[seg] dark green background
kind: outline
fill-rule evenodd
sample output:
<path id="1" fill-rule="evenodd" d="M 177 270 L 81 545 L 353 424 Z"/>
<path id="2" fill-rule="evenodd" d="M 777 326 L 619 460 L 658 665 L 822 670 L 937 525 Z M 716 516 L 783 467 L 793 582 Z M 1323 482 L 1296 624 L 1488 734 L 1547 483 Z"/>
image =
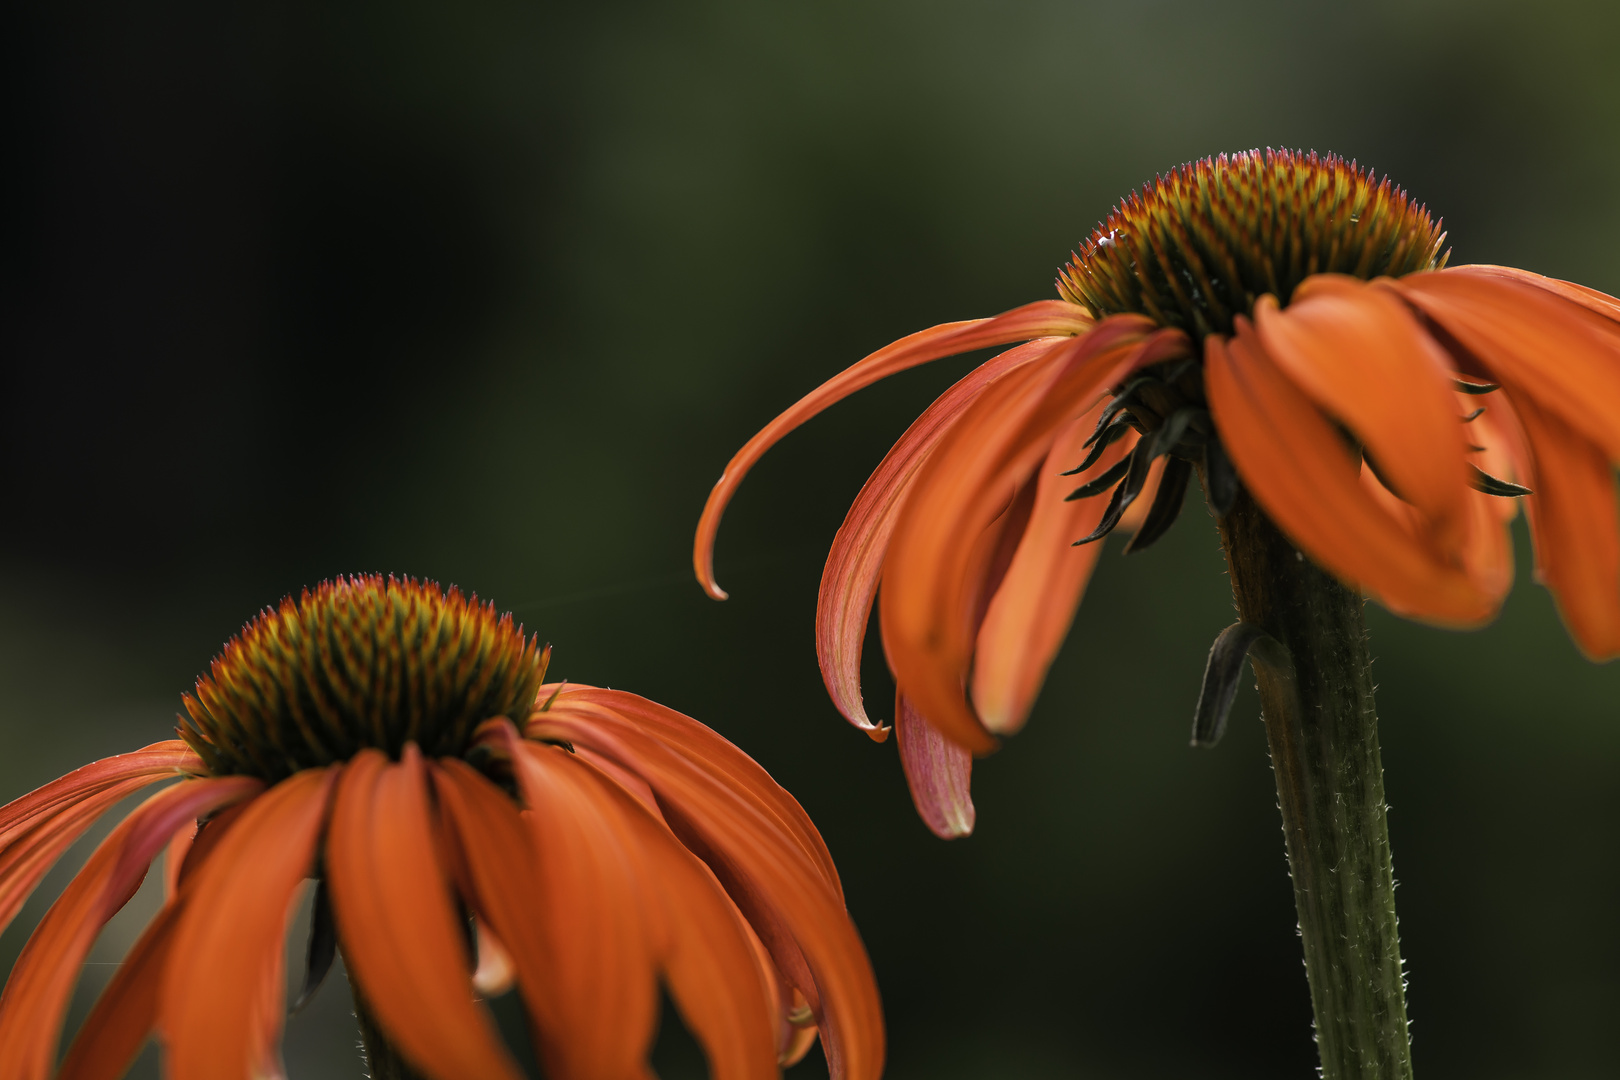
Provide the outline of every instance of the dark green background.
<path id="1" fill-rule="evenodd" d="M 811 4 L 51 4 L 17 16 L 5 34 L 7 140 L 0 445 L 0 799 L 17 795 L 81 762 L 165 736 L 182 691 L 244 619 L 289 591 L 347 570 L 424 574 L 491 597 L 556 646 L 555 673 L 639 692 L 700 717 L 752 753 L 806 805 L 833 849 L 886 998 L 893 1077 L 1311 1077 L 1315 1051 L 1273 792 L 1252 690 L 1243 690 L 1228 740 L 1212 754 L 1185 746 L 1206 646 L 1233 617 L 1212 525 L 1196 503 L 1168 542 L 1128 561 L 1110 549 L 1028 730 L 977 770 L 978 835 L 946 845 L 914 819 L 894 752 L 845 726 L 824 697 L 813 656 L 812 615 L 821 557 L 859 484 L 903 426 L 970 361 L 950 361 L 873 388 L 788 439 L 746 483 L 721 536 L 718 569 L 734 600 L 709 603 L 688 576 L 689 539 L 705 494 L 729 454 L 781 407 L 869 350 L 936 321 L 990 314 L 1044 296 L 1071 246 L 1127 190 L 1196 155 L 1266 145 L 1334 150 L 1385 170 L 1445 217 L 1458 261 L 1504 261 L 1620 293 L 1620 9 L 1605 3 L 896 3 Z M 1620 987 L 1620 671 L 1580 661 L 1531 575 L 1521 532 L 1520 585 L 1495 627 L 1460 636 L 1371 614 L 1418 1073 L 1486 1078 L 1611 1076 Z M 359 1077 L 341 982 L 288 1028 L 294 1077 Z M 144 893 L 104 936 L 85 985 L 98 987 L 156 901 Z M 702 1075 L 688 1043 L 667 1034 L 658 1054 L 665 1077 Z M 7 964 L 44 904 L 37 898 L 0 944 Z M 825 1074 L 817 1054 L 792 1076 Z"/>

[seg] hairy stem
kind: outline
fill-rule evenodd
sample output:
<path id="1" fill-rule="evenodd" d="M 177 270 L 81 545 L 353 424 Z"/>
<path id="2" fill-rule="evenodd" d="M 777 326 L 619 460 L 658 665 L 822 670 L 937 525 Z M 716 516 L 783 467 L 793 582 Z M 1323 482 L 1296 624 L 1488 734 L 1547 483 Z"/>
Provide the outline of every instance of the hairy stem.
<path id="1" fill-rule="evenodd" d="M 1292 673 L 1274 664 L 1255 664 L 1297 906 L 1324 1080 L 1410 1080 L 1412 1073 L 1380 752 L 1362 599 L 1303 557 L 1244 491 L 1219 524 L 1240 619 L 1257 625 L 1288 650 Z"/>
<path id="2" fill-rule="evenodd" d="M 389 1040 L 351 977 L 350 981 L 356 1018 L 358 1022 L 367 1074 L 370 1080 L 429 1080 L 425 1076 L 411 1067 L 397 1048 Z"/>

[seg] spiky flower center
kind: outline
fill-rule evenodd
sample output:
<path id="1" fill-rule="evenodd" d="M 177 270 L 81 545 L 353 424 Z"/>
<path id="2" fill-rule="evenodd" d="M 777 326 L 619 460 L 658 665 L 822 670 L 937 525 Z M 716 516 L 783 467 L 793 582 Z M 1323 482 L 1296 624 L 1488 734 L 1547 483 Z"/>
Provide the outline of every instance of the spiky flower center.
<path id="1" fill-rule="evenodd" d="M 1311 274 L 1333 272 L 1367 279 L 1439 268 L 1445 261 L 1441 224 L 1388 180 L 1336 156 L 1266 149 L 1213 157 L 1182 165 L 1122 201 L 1070 259 L 1057 282 L 1060 295 L 1099 316 L 1135 312 L 1200 338 L 1210 333 L 1231 333 L 1234 315 L 1251 313 L 1257 298 L 1269 293 L 1286 305 L 1295 287 Z"/>
<path id="2" fill-rule="evenodd" d="M 544 655 L 508 614 L 498 616 L 492 606 L 434 584 L 374 575 L 330 581 L 259 615 L 231 640 L 185 700 L 178 732 L 216 774 L 247 774 L 274 782 L 298 770 L 345 760 L 363 748 L 376 747 L 396 757 L 413 740 L 429 756 L 462 755 L 481 721 L 497 716 L 521 718 L 531 709 L 544 674 Z"/>

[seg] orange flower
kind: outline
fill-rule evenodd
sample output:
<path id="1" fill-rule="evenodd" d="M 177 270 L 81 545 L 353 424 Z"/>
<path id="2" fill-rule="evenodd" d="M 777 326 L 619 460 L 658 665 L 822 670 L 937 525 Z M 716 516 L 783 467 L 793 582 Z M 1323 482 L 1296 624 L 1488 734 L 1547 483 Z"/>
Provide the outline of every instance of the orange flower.
<path id="1" fill-rule="evenodd" d="M 626 692 L 542 683 L 547 653 L 491 607 L 416 581 L 365 577 L 330 583 L 261 615 L 227 646 L 186 702 L 178 739 L 94 763 L 0 808 L 0 927 L 8 923 L 57 857 L 114 803 L 149 784 L 180 779 L 143 803 L 112 831 L 39 924 L 0 995 L 0 1075 L 16 1080 L 51 1076 L 68 999 L 95 935 L 137 890 L 156 855 L 167 846 L 168 898 L 86 1020 L 57 1075 L 76 1080 L 120 1076 L 151 1033 L 160 1039 L 174 1080 L 280 1075 L 284 937 L 303 881 L 318 876 L 306 996 L 342 948 L 363 1019 L 417 1071 L 439 1079 L 521 1077 L 476 995 L 520 988 L 549 1077 L 643 1078 L 663 980 L 719 1078 L 767 1077 L 805 1053 L 819 1030 L 833 1077 L 874 1078 L 881 1072 L 884 1037 L 875 984 L 825 844 L 797 802 L 741 751 L 696 721 Z"/>
<path id="2" fill-rule="evenodd" d="M 841 713 L 879 740 L 888 730 L 868 719 L 858 683 L 862 641 L 879 583 L 881 639 L 899 691 L 895 723 L 908 779 L 923 818 L 944 837 L 971 831 L 970 753 L 985 754 L 1023 724 L 1071 620 L 1098 554 L 1093 542 L 1121 523 L 1136 531 L 1128 551 L 1146 548 L 1172 525 L 1195 470 L 1216 513 L 1225 514 L 1242 487 L 1310 559 L 1400 614 L 1448 626 L 1475 626 L 1494 616 L 1511 584 L 1510 497 L 1524 496 L 1541 580 L 1550 588 L 1577 643 L 1593 659 L 1620 655 L 1620 543 L 1612 468 L 1620 459 L 1620 301 L 1586 288 L 1503 266 L 1446 266 L 1440 225 L 1401 191 L 1339 158 L 1265 150 L 1186 164 L 1124 201 L 1074 255 L 1057 282 L 1061 299 L 1035 302 L 994 318 L 947 324 L 900 339 L 834 377 L 773 421 L 734 456 L 710 496 L 697 532 L 694 561 L 699 581 L 718 599 L 711 554 L 720 517 L 745 473 L 773 443 L 831 403 L 894 372 L 949 355 L 1026 341 L 982 364 L 938 398 L 898 441 L 859 494 L 831 548 L 818 601 L 817 646 L 825 684 Z"/>

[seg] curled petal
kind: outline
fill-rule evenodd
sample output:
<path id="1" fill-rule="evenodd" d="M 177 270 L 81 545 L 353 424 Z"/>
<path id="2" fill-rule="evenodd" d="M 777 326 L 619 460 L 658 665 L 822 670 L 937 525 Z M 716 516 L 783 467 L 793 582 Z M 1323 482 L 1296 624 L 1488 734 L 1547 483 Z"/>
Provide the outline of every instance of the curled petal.
<path id="1" fill-rule="evenodd" d="M 1239 336 L 1229 343 L 1214 335 L 1206 338 L 1205 380 L 1213 418 L 1235 467 L 1263 510 L 1314 559 L 1339 578 L 1369 589 L 1395 612 L 1453 624 L 1479 623 L 1493 615 L 1498 598 L 1485 594 L 1462 568 L 1445 561 L 1429 543 L 1389 515 L 1364 489 L 1359 479 L 1360 468 L 1343 439 L 1309 399 L 1273 364 L 1243 319 L 1238 320 Z"/>
<path id="2" fill-rule="evenodd" d="M 1105 473 L 1135 447 L 1135 432 L 1111 446 L 1085 474 L 1075 477 L 1061 475 L 1085 454 L 1084 445 L 1096 423 L 1099 405 L 1060 431 L 1040 469 L 1032 514 L 1009 567 L 978 630 L 973 660 L 972 695 L 974 709 L 987 730 L 998 735 L 1011 734 L 1021 728 L 1070 625 L 1103 545 L 1099 543 L 1075 547 L 1073 541 L 1094 531 L 1107 507 L 1105 497 L 1070 500 L 1066 496 L 1083 481 Z M 1145 509 L 1153 500 L 1147 489 L 1137 501 Z"/>
<path id="3" fill-rule="evenodd" d="M 822 384 L 762 429 L 732 458 L 707 500 L 694 542 L 694 570 L 705 589 L 715 600 L 727 597 L 713 574 L 713 545 L 721 516 L 744 476 L 766 451 L 784 436 L 837 401 L 892 374 L 934 360 L 966 352 L 1041 337 L 1084 333 L 1093 321 L 1083 308 L 1063 301 L 1051 300 L 1032 303 L 989 319 L 944 324 L 907 336 L 872 354 Z"/>
<path id="4" fill-rule="evenodd" d="M 181 823 L 217 807 L 252 796 L 263 787 L 257 780 L 238 777 L 188 781 L 152 796 L 110 833 L 42 920 L 22 952 L 0 997 L 0 1075 L 12 1080 L 32 1080 L 48 1076 L 55 1061 L 62 1020 L 85 957 L 105 922 L 120 910 L 139 887 L 150 864 Z"/>
<path id="5" fill-rule="evenodd" d="M 860 663 L 866 632 L 884 557 L 902 502 L 924 460 L 968 405 L 988 386 L 1014 369 L 1049 358 L 1064 339 L 1041 339 L 1008 351 L 979 366 L 941 395 L 904 433 L 863 486 L 836 535 L 822 575 L 816 615 L 817 652 L 824 683 L 836 707 L 848 720 L 881 741 L 889 730 L 872 723 L 865 710 L 860 687 Z"/>
<path id="6" fill-rule="evenodd" d="M 476 1077 L 519 1080 L 522 1074 L 503 1047 L 488 1012 L 474 1001 L 464 934 L 438 853 L 428 796 L 426 769 L 414 744 L 409 744 L 400 762 L 392 765 L 380 751 L 365 749 L 345 766 L 333 802 L 325 862 L 335 922 L 351 976 L 391 1042 L 413 1066 L 436 1080 Z"/>
<path id="7" fill-rule="evenodd" d="M 976 753 L 988 753 L 997 745 L 966 703 L 965 684 L 978 626 L 975 610 L 995 546 L 978 541 L 1048 452 L 1057 431 L 1088 411 L 1104 391 L 1134 370 L 1187 349 L 1186 337 L 1175 330 L 1156 332 L 1148 319 L 1114 315 L 1064 349 L 1062 362 L 1023 369 L 996 382 L 969 407 L 925 463 L 904 506 L 884 564 L 880 617 L 886 649 L 897 680 L 916 708 L 947 737 Z"/>
<path id="8" fill-rule="evenodd" d="M 1340 275 L 1315 275 L 1297 289 L 1287 309 L 1280 309 L 1274 297 L 1264 296 L 1255 304 L 1254 325 L 1268 358 L 1325 413 L 1348 426 L 1401 496 L 1425 513 L 1445 550 L 1460 545 L 1466 526 L 1469 481 L 1465 432 L 1457 420 L 1448 359 L 1395 294 Z"/>
<path id="9" fill-rule="evenodd" d="M 897 694 L 895 727 L 901 762 L 913 800 L 923 821 L 936 836 L 948 840 L 972 834 L 976 816 L 970 790 L 972 756 L 966 749 L 948 739 L 917 711 L 902 692 Z"/>
<path id="10" fill-rule="evenodd" d="M 1605 660 L 1620 655 L 1620 510 L 1616 501 L 1614 473 L 1602 449 L 1586 440 L 1537 403 L 1519 400 L 1514 405 L 1527 435 L 1534 461 L 1533 494 L 1525 498 L 1541 579 L 1555 597 L 1564 620 L 1582 651 L 1593 660 Z"/>
<path id="11" fill-rule="evenodd" d="M 1620 324 L 1556 292 L 1498 275 L 1460 274 L 1449 272 L 1413 274 L 1389 285 L 1417 309 L 1435 322 L 1517 400 L 1530 400 L 1602 448 L 1609 462 L 1620 462 Z"/>

